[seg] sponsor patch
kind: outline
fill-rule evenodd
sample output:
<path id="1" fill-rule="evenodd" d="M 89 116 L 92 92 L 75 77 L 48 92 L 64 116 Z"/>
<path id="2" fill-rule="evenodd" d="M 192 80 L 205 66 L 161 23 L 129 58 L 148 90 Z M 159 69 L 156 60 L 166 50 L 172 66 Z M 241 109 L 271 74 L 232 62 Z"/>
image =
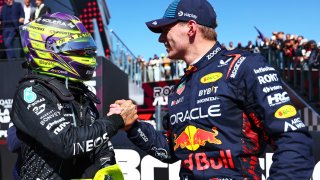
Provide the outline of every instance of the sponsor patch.
<path id="1" fill-rule="evenodd" d="M 40 122 L 41 125 L 45 125 L 45 123 L 55 117 L 60 116 L 61 113 L 58 111 L 52 110 L 46 113 L 40 117 L 41 121 Z"/>
<path id="2" fill-rule="evenodd" d="M 175 151 L 179 148 L 183 149 L 185 148 L 191 151 L 196 151 L 199 147 L 204 146 L 208 143 L 211 144 L 215 144 L 219 145 L 222 144 L 222 141 L 216 137 L 218 134 L 218 130 L 214 127 L 209 131 L 201 129 L 191 125 L 190 125 L 185 128 L 185 130 L 178 136 L 175 134 L 174 144 L 175 142 L 174 151 Z"/>
<path id="3" fill-rule="evenodd" d="M 197 16 L 191 13 L 180 11 L 178 12 L 178 16 L 182 16 L 189 17 L 195 19 L 197 19 Z"/>
<path id="4" fill-rule="evenodd" d="M 200 79 L 200 82 L 203 84 L 205 84 L 218 81 L 223 75 L 221 72 L 214 72 L 216 73 L 211 73 L 204 76 Z"/>
<path id="5" fill-rule="evenodd" d="M 234 66 L 230 76 L 231 78 L 235 78 L 238 72 L 240 66 L 246 58 L 247 57 L 240 57 L 240 59 L 236 61 L 235 65 Z"/>
<path id="6" fill-rule="evenodd" d="M 213 101 L 219 100 L 219 98 L 217 97 L 208 97 L 201 99 L 197 100 L 197 104 L 199 104 Z"/>
<path id="7" fill-rule="evenodd" d="M 264 93 L 268 93 L 276 90 L 283 89 L 282 86 L 278 85 L 279 86 L 264 87 L 263 90 Z"/>
<path id="8" fill-rule="evenodd" d="M 284 132 L 293 131 L 298 130 L 296 129 L 304 128 L 305 126 L 305 125 L 301 120 L 299 117 L 297 118 L 296 118 L 292 120 L 291 121 L 291 125 L 289 122 L 285 122 L 284 127 Z"/>
<path id="9" fill-rule="evenodd" d="M 27 87 L 29 88 L 25 88 L 24 91 L 24 101 L 30 104 L 31 103 L 32 103 L 36 100 L 37 96 L 32 90 L 32 87 Z"/>
<path id="10" fill-rule="evenodd" d="M 47 130 L 50 130 L 52 127 L 65 121 L 65 119 L 66 118 L 62 117 L 61 118 L 50 123 L 48 123 L 48 125 L 46 127 Z M 69 125 L 69 122 L 68 123 Z"/>
<path id="11" fill-rule="evenodd" d="M 233 58 L 232 57 L 228 59 L 224 61 L 225 60 L 220 60 L 219 64 L 220 63 L 220 65 L 218 65 L 218 67 L 222 67 L 228 65 L 228 64 Z"/>
<path id="12" fill-rule="evenodd" d="M 221 115 L 221 113 L 220 104 L 214 104 L 216 105 L 211 105 L 211 106 L 207 108 L 201 107 L 197 107 L 190 110 L 187 110 L 183 112 L 179 112 L 170 116 L 170 121 L 171 125 L 173 125 L 182 122 L 193 120 L 197 120 L 206 118 L 211 117 L 220 117 Z"/>
<path id="13" fill-rule="evenodd" d="M 288 92 L 284 92 L 282 93 L 278 93 L 267 96 L 269 106 L 271 107 L 277 105 L 284 103 L 289 101 L 290 99 L 287 93 Z"/>
<path id="14" fill-rule="evenodd" d="M 218 86 L 213 86 L 210 88 L 208 88 L 200 90 L 199 89 L 198 96 L 199 97 L 207 95 L 211 95 L 209 94 L 213 93 L 215 94 L 217 92 Z"/>
<path id="15" fill-rule="evenodd" d="M 222 169 L 235 169 L 235 165 L 233 161 L 232 154 L 231 150 L 227 149 L 229 150 L 223 150 L 217 151 L 217 156 L 216 154 L 213 158 L 211 154 L 207 156 L 206 152 L 202 152 L 192 153 L 189 154 L 187 159 L 182 160 L 182 166 L 183 166 L 191 171 L 196 171 L 194 170 L 200 171 L 204 171 L 209 170 L 218 171 Z M 232 178 L 210 178 L 210 180 L 232 180 Z"/>
<path id="16" fill-rule="evenodd" d="M 2 124 L 7 123 L 11 122 L 10 121 L 10 114 L 9 109 L 4 109 L 3 112 L 0 108 L 0 124 L 4 125 Z"/>
<path id="17" fill-rule="evenodd" d="M 59 102 L 57 105 L 58 110 L 64 109 L 63 108 L 63 107 Z"/>
<path id="18" fill-rule="evenodd" d="M 45 111 L 45 108 L 46 104 L 43 104 L 39 106 L 33 108 L 33 112 L 37 115 L 39 115 Z"/>
<path id="19" fill-rule="evenodd" d="M 105 143 L 109 140 L 108 133 L 106 132 L 100 137 L 94 138 L 96 139 L 91 139 L 85 140 L 81 142 L 73 143 L 73 155 L 75 155 L 86 152 L 89 152 Z M 107 146 L 112 147 L 112 145 L 109 145 L 109 141 Z"/>
<path id="20" fill-rule="evenodd" d="M 182 83 L 178 86 L 177 91 L 176 91 L 178 95 L 181 95 L 185 89 L 185 82 Z"/>
<path id="21" fill-rule="evenodd" d="M 276 73 L 272 73 L 274 74 L 267 74 L 262 76 L 258 76 L 259 83 L 262 85 L 262 84 L 266 84 L 272 82 L 278 81 L 279 80 Z"/>
<path id="22" fill-rule="evenodd" d="M 275 117 L 280 119 L 289 118 L 295 116 L 297 113 L 296 108 L 291 105 L 285 105 L 281 107 L 275 112 L 274 116 L 275 114 Z"/>
<path id="23" fill-rule="evenodd" d="M 222 50 L 220 47 L 218 47 L 215 49 L 206 56 L 207 58 L 207 60 L 209 60 L 213 58 L 218 52 Z"/>
<path id="24" fill-rule="evenodd" d="M 59 126 L 55 128 L 54 133 L 54 134 L 58 135 L 69 123 L 70 125 L 70 122 L 64 122 L 60 124 L 59 125 Z"/>
<path id="25" fill-rule="evenodd" d="M 40 103 L 46 101 L 44 100 L 46 99 L 43 98 L 39 99 L 33 102 L 27 106 L 28 111 L 30 108 L 35 106 Z"/>
<path id="26" fill-rule="evenodd" d="M 178 104 L 183 102 L 184 101 L 184 97 L 183 97 L 178 98 L 180 99 L 174 100 L 171 102 L 171 106 L 174 106 Z"/>
<path id="27" fill-rule="evenodd" d="M 271 67 L 267 66 L 265 67 L 261 67 L 258 69 L 254 69 L 255 74 L 257 74 L 270 71 L 275 71 L 275 69 Z"/>
<path id="28" fill-rule="evenodd" d="M 5 108 L 12 108 L 13 99 L 0 99 L 0 105 L 4 107 Z"/>
<path id="29" fill-rule="evenodd" d="M 144 142 L 148 142 L 148 138 L 145 134 L 141 129 L 142 128 L 138 128 L 138 130 L 137 130 L 140 136 L 143 140 Z"/>
<path id="30" fill-rule="evenodd" d="M 161 148 L 152 147 L 152 149 L 150 150 L 154 151 L 155 157 L 162 159 L 167 159 L 168 157 L 168 153 L 165 149 Z"/>

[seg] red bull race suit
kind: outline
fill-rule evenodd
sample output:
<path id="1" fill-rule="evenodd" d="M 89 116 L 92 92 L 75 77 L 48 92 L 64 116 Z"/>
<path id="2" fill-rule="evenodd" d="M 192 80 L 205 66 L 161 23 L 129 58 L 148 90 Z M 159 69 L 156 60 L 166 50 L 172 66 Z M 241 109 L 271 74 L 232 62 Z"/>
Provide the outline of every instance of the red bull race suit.
<path id="1" fill-rule="evenodd" d="M 228 51 L 223 49 L 218 42 L 213 48 L 194 65 L 188 67 L 184 75 L 168 97 L 168 114 L 164 117 L 167 132 L 156 131 L 149 123 L 137 122 L 128 132 L 128 138 L 140 148 L 161 161 L 171 163 L 181 160 L 180 179 L 209 179 L 216 180 L 261 179 L 263 171 L 260 167 L 258 158 L 264 151 L 267 143 L 274 150 L 273 163 L 270 169 L 269 179 L 310 179 L 314 165 L 312 150 L 312 140 L 298 112 L 291 102 L 290 98 L 283 85 L 277 71 L 267 63 L 265 58 L 260 55 L 238 50 Z"/>

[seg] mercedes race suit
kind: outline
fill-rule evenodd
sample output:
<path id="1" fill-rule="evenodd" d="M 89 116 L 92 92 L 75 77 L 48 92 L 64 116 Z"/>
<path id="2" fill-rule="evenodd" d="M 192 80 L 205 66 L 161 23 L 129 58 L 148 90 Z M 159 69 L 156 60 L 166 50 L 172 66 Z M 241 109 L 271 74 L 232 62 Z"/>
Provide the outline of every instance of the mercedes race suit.
<path id="1" fill-rule="evenodd" d="M 93 93 L 82 83 L 69 83 L 67 89 L 65 83 L 55 78 L 39 75 L 31 75 L 22 80 L 20 83 L 14 99 L 11 117 L 14 124 L 17 128 L 17 135 L 22 142 L 22 154 L 23 162 L 20 175 L 22 179 L 56 179 L 87 178 L 93 178 L 96 171 L 101 168 L 115 163 L 114 153 L 112 145 L 109 138 L 115 134 L 119 128 L 123 126 L 123 121 L 120 115 L 113 115 L 109 117 L 100 117 L 94 103 L 100 102 Z"/>
<path id="2" fill-rule="evenodd" d="M 291 102 L 290 98 L 283 85 L 277 71 L 267 63 L 265 59 L 260 55 L 238 50 L 228 51 L 224 49 L 217 43 L 202 59 L 192 66 L 188 67 L 185 74 L 168 97 L 168 113 L 163 120 L 167 130 L 166 133 L 155 131 L 150 124 L 142 122 L 135 123 L 128 133 L 128 137 L 139 147 L 161 161 L 171 163 L 181 159 L 180 179 L 212 179 L 216 180 L 229 179 L 260 179 L 263 172 L 259 165 L 258 157 L 264 150 L 268 143 L 274 150 L 273 161 L 270 171 L 270 179 L 310 179 L 314 165 L 312 151 L 312 140 L 299 114 Z"/>

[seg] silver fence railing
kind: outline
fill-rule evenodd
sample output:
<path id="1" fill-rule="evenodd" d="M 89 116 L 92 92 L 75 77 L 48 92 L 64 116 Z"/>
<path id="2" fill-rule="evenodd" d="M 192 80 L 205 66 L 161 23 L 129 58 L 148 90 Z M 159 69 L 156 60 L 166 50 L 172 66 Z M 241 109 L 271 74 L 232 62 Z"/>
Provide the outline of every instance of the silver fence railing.
<path id="1" fill-rule="evenodd" d="M 137 85 L 141 86 L 142 80 L 140 63 L 138 63 L 137 58 L 130 50 L 120 38 L 113 30 L 110 30 L 110 34 L 111 44 L 110 61 L 117 66 L 128 75 L 130 80 L 134 81 Z"/>
<path id="2" fill-rule="evenodd" d="M 171 61 L 169 65 L 163 62 L 161 57 L 155 61 L 153 58 L 152 63 L 150 61 L 146 61 L 141 57 L 136 57 L 125 44 L 115 32 L 112 29 L 110 32 L 111 43 L 111 47 L 110 60 L 111 61 L 128 75 L 130 80 L 134 81 L 137 85 L 141 85 L 141 83 L 146 82 L 164 81 L 169 80 L 179 79 L 184 73 L 184 69 L 186 66 L 185 62 L 180 60 L 176 61 Z"/>

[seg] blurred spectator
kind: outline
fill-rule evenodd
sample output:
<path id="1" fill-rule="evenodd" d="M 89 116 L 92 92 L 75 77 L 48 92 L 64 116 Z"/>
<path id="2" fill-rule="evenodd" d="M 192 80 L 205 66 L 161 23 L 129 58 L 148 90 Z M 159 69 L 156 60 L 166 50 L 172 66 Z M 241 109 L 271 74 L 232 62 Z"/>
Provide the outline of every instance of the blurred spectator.
<path id="1" fill-rule="evenodd" d="M 304 48 L 305 43 L 306 45 L 307 40 L 302 37 L 304 36 L 298 36 L 295 43 L 295 58 L 294 56 L 295 65 L 296 67 L 300 67 L 301 63 L 302 61 L 303 63 L 303 58 L 302 51 Z"/>
<path id="2" fill-rule="evenodd" d="M 279 67 L 280 67 L 281 70 L 283 67 L 282 58 L 283 60 L 282 48 L 283 50 L 283 38 L 284 32 L 273 32 L 272 40 L 271 44 L 271 48 L 272 52 L 270 55 L 271 55 L 271 62 L 274 66 Z"/>
<path id="3" fill-rule="evenodd" d="M 149 82 L 153 82 L 154 80 L 154 73 L 153 66 L 154 66 L 152 58 L 150 56 L 148 63 L 147 64 L 147 68 L 148 80 Z"/>
<path id="4" fill-rule="evenodd" d="M 301 47 L 302 43 L 301 41 L 305 38 L 302 36 L 298 36 L 296 39 L 296 40 L 299 46 L 300 45 Z"/>
<path id="5" fill-rule="evenodd" d="M 125 65 L 125 72 L 130 75 L 131 75 L 131 70 L 132 66 L 131 62 L 132 64 L 132 58 L 130 54 L 128 52 L 126 55 L 125 62 L 126 60 Z"/>
<path id="6" fill-rule="evenodd" d="M 320 42 L 318 42 L 317 47 L 317 51 L 318 53 L 316 59 L 316 64 L 318 67 L 319 69 L 320 65 Z"/>
<path id="7" fill-rule="evenodd" d="M 245 46 L 245 50 L 249 51 L 253 53 L 255 48 L 255 47 L 252 42 L 253 41 L 248 41 L 248 43 L 246 47 Z"/>
<path id="8" fill-rule="evenodd" d="M 286 39 L 284 42 L 283 53 L 284 54 L 283 58 L 284 58 L 283 60 L 284 66 L 290 68 L 292 65 L 295 54 L 294 45 L 294 41 L 289 39 Z"/>
<path id="9" fill-rule="evenodd" d="M 287 33 L 285 37 L 285 40 L 290 40 L 291 38 L 291 34 L 289 33 Z"/>
<path id="10" fill-rule="evenodd" d="M 138 84 L 142 81 L 140 80 L 143 80 L 143 72 L 142 74 L 143 70 L 143 56 L 142 58 L 139 54 L 136 59 L 136 62 L 133 63 L 133 76 L 136 83 L 137 84 Z"/>
<path id="11" fill-rule="evenodd" d="M 161 72 L 160 65 L 161 63 L 159 58 L 155 53 L 153 60 L 151 61 L 153 61 L 152 65 L 153 63 L 154 81 L 160 81 L 161 79 Z"/>
<path id="12" fill-rule="evenodd" d="M 243 47 L 240 41 L 237 46 L 238 47 L 234 47 L 232 41 L 229 42 L 227 49 L 232 50 L 236 48 L 241 49 L 245 49 L 251 52 L 257 53 L 261 53 L 265 58 L 268 61 L 274 66 L 282 68 L 292 68 L 294 64 L 297 67 L 303 65 L 305 69 L 311 66 L 314 68 L 318 68 L 320 65 L 320 57 L 319 53 L 320 49 L 320 41 L 317 45 L 315 41 L 309 41 L 300 35 L 293 35 L 287 32 L 284 38 L 284 32 L 273 32 L 271 38 L 264 37 L 264 38 L 257 37 L 256 40 L 255 45 L 249 40 L 247 46 Z M 155 53 L 154 58 L 150 58 L 148 63 L 139 63 L 141 61 L 138 56 L 138 63 L 141 64 L 142 73 L 145 69 L 146 72 L 145 74 L 147 77 L 149 82 L 163 80 L 169 80 L 179 78 L 184 74 L 184 69 L 186 68 L 186 64 L 182 61 L 179 60 L 173 61 L 169 59 L 162 53 L 160 59 Z M 143 80 L 143 74 L 142 77 Z"/>
<path id="13" fill-rule="evenodd" d="M 164 74 L 165 80 L 170 80 L 172 78 L 171 75 L 171 66 L 170 68 L 171 60 L 169 58 L 165 57 L 165 56 L 162 52 L 161 56 L 164 70 Z"/>
<path id="14" fill-rule="evenodd" d="M 221 47 L 222 49 L 226 49 L 226 47 L 224 43 L 221 43 Z"/>
<path id="15" fill-rule="evenodd" d="M 317 61 L 315 60 L 317 60 L 318 50 L 316 42 L 314 40 L 310 40 L 310 42 L 309 40 L 305 47 L 306 51 L 306 53 L 307 53 L 309 57 L 306 58 L 308 58 L 307 60 L 309 67 L 317 68 L 319 65 Z"/>
<path id="16" fill-rule="evenodd" d="M 36 8 L 34 13 L 32 13 L 31 18 L 31 20 L 38 19 L 36 18 L 40 17 L 45 14 L 51 13 L 51 9 L 44 4 L 44 0 L 35 0 Z"/>
<path id="17" fill-rule="evenodd" d="M 147 65 L 145 60 L 144 57 L 143 57 L 139 55 L 137 59 L 137 61 L 139 64 L 141 75 L 141 79 L 143 82 L 146 81 L 147 77 L 146 76 L 146 72 L 145 74 L 146 70 L 146 67 Z"/>
<path id="18" fill-rule="evenodd" d="M 1 10 L 0 19 L 0 21 L 2 25 L 3 30 L 2 31 L 2 35 L 4 39 L 4 42 L 6 50 L 6 55 L 8 59 L 16 58 L 18 57 L 15 48 L 19 48 L 19 46 L 15 46 L 14 43 L 15 37 L 18 37 L 18 29 L 19 25 L 22 25 L 24 21 L 24 12 L 21 3 L 15 2 L 12 0 L 7 0 L 5 4 L 3 6 Z"/>
<path id="19" fill-rule="evenodd" d="M 283 61 L 282 63 L 283 58 L 283 54 L 282 52 L 284 39 L 283 34 L 284 36 L 284 32 L 278 32 L 276 35 L 276 57 L 278 66 L 276 67 L 280 67 L 281 70 L 283 67 Z"/>
<path id="20" fill-rule="evenodd" d="M 35 11 L 35 9 L 30 2 L 30 0 L 24 0 L 23 10 L 24 10 L 25 15 L 24 20 L 24 24 L 28 23 L 29 21 L 30 23 L 31 16 Z"/>
<path id="21" fill-rule="evenodd" d="M 241 42 L 238 42 L 237 49 L 243 49 Z"/>
<path id="22" fill-rule="evenodd" d="M 262 38 L 259 38 L 259 35 L 256 40 L 256 47 L 260 48 L 259 49 L 259 51 L 261 54 L 262 55 L 267 59 L 265 60 L 269 60 L 269 53 L 270 47 L 269 49 L 270 43 L 270 39 L 268 38 L 264 38 L 263 41 L 258 41 Z"/>
<path id="23" fill-rule="evenodd" d="M 231 40 L 229 43 L 229 47 L 228 45 L 227 50 L 233 50 L 234 49 L 233 42 Z"/>
<path id="24" fill-rule="evenodd" d="M 301 45 L 302 47 L 300 61 L 300 63 L 301 67 L 305 69 L 306 70 L 308 70 L 308 60 L 311 54 L 311 51 L 310 44 L 308 45 L 309 40 L 308 39 L 304 39 L 301 41 L 302 45 Z"/>
<path id="25" fill-rule="evenodd" d="M 169 60 L 172 61 L 170 63 L 171 75 L 172 79 L 175 79 L 177 74 L 177 73 L 176 70 L 177 72 L 176 68 L 177 70 L 176 61 Z"/>
<path id="26" fill-rule="evenodd" d="M 185 61 L 182 60 L 178 60 L 178 64 L 177 62 L 178 66 L 178 74 L 180 79 L 185 73 L 184 70 L 185 70 L 187 66 L 185 62 Z"/>

